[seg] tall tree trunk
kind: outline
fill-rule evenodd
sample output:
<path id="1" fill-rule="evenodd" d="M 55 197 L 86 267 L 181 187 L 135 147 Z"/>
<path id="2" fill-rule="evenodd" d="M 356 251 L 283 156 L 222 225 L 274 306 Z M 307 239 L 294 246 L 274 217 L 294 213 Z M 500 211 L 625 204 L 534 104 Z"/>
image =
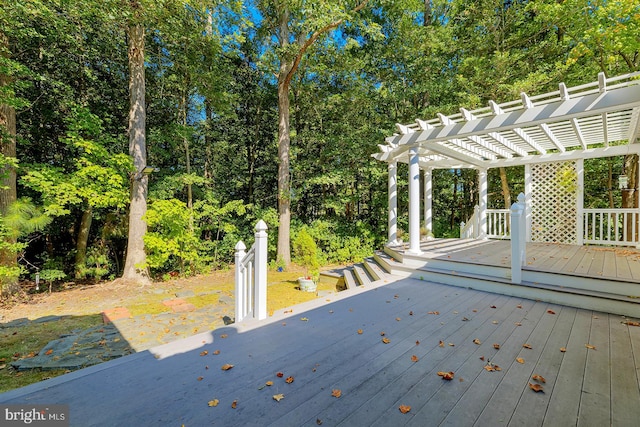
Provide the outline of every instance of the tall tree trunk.
<path id="1" fill-rule="evenodd" d="M 16 159 L 16 113 L 14 108 L 9 105 L 4 104 L 0 104 L 0 151 L 4 157 Z M 9 166 L 0 172 L 0 215 L 6 215 L 11 204 L 15 202 L 17 198 L 16 179 L 16 172 L 15 168 Z M 0 251 L 0 266 L 5 267 L 13 267 L 17 266 L 17 258 L 15 252 L 7 249 Z M 0 282 L 0 294 L 13 294 L 19 289 L 17 280 L 9 280 L 5 283 Z M 0 31 L 0 52 L 9 52 L 9 45 L 7 37 Z M 11 80 L 9 76 L 0 73 L 0 88 L 9 85 Z M 16 242 L 14 238 L 6 235 L 5 239 L 9 247 Z"/>
<path id="2" fill-rule="evenodd" d="M 290 136 L 289 117 L 290 119 L 289 83 L 286 78 L 291 67 L 291 62 L 283 59 L 280 66 L 280 73 L 278 81 L 278 106 L 279 126 L 278 149 L 278 206 L 279 220 L 277 254 L 277 258 L 288 265 L 291 261 L 290 244 L 291 198 L 290 165 Z"/>
<path id="3" fill-rule="evenodd" d="M 76 245 L 75 268 L 75 276 L 77 279 L 81 278 L 82 271 L 86 264 L 86 256 L 90 229 L 92 221 L 92 208 L 89 204 L 83 212 L 80 226 L 78 232 Z"/>
<path id="4" fill-rule="evenodd" d="M 187 207 L 189 211 L 189 230 L 193 232 L 193 201 L 192 184 L 190 178 L 189 178 L 186 185 L 187 189 Z M 190 154 L 190 147 L 189 140 L 183 133 L 183 144 L 185 151 L 186 174 L 190 175 L 191 171 Z M 183 129 L 186 130 L 187 128 L 187 98 L 185 93 L 183 93 L 182 102 L 182 121 Z"/>
<path id="5" fill-rule="evenodd" d="M 505 209 L 510 209 L 511 205 L 511 198 L 506 171 L 506 168 L 500 166 L 499 170 L 501 182 L 501 187 L 503 196 L 504 204 Z"/>
<path id="6" fill-rule="evenodd" d="M 145 92 L 144 46 L 144 29 L 142 25 L 137 24 L 128 26 L 127 30 L 129 46 L 129 67 L 130 75 L 129 84 L 130 100 L 129 123 L 129 151 L 134 163 L 135 174 L 132 180 L 127 251 L 123 274 L 123 278 L 135 280 L 146 284 L 149 280 L 146 264 L 146 257 L 143 238 L 147 230 L 147 225 L 143 218 L 147 210 L 148 175 L 140 173 L 146 165 L 147 160 L 145 127 L 146 119 Z"/>

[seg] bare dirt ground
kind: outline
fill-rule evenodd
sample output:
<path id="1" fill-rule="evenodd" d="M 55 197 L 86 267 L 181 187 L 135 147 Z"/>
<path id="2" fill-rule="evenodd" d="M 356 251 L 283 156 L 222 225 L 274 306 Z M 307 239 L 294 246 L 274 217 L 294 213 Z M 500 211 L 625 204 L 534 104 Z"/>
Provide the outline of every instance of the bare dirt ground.
<path id="1" fill-rule="evenodd" d="M 177 292 L 191 290 L 195 292 L 206 288 L 232 291 L 234 270 L 228 270 L 187 278 L 181 278 L 164 282 L 157 282 L 144 286 L 134 283 L 129 283 L 121 279 L 90 285 L 63 284 L 49 294 L 47 286 L 41 286 L 39 294 L 34 292 L 35 284 L 24 284 L 22 294 L 0 304 L 0 324 L 23 318 L 34 319 L 52 315 L 60 316 L 67 315 L 77 316 L 95 314 L 116 307 L 141 306 L 151 296 L 158 298 L 165 298 Z"/>

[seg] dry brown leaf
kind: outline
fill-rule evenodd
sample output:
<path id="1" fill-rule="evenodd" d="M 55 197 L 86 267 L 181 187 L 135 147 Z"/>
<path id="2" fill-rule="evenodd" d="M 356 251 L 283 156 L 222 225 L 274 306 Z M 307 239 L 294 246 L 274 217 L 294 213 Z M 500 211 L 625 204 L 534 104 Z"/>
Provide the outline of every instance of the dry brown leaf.
<path id="1" fill-rule="evenodd" d="M 443 380 L 451 381 L 454 377 L 454 373 L 452 372 L 445 372 L 443 376 L 442 374 L 441 376 Z"/>
<path id="2" fill-rule="evenodd" d="M 517 308 L 521 309 L 524 307 L 521 305 L 517 305 Z"/>
<path id="3" fill-rule="evenodd" d="M 517 326 L 522 326 L 522 323 L 518 322 L 513 323 Z"/>
<path id="4" fill-rule="evenodd" d="M 267 386 L 271 386 L 273 385 L 273 381 L 268 381 L 264 384 Z"/>
<path id="5" fill-rule="evenodd" d="M 218 406 L 219 402 L 219 400 L 218 399 L 214 399 L 208 402 L 208 404 L 209 407 L 214 407 Z"/>
<path id="6" fill-rule="evenodd" d="M 224 364 L 221 368 L 222 370 L 227 371 L 233 368 L 235 366 L 231 364 Z"/>
<path id="7" fill-rule="evenodd" d="M 282 394 L 276 394 L 272 396 L 273 400 L 277 401 L 278 402 L 284 398 L 284 394 L 280 393 Z"/>
<path id="8" fill-rule="evenodd" d="M 534 391 L 537 392 L 542 392 L 544 393 L 543 387 L 539 384 L 535 384 L 529 383 L 529 388 Z"/>
<path id="9" fill-rule="evenodd" d="M 420 341 L 418 340 L 417 339 L 415 344 L 417 345 L 420 345 Z"/>
<path id="10" fill-rule="evenodd" d="M 385 345 L 386 344 L 390 343 L 390 339 L 386 337 L 384 337 L 383 339 L 382 337 L 382 341 Z"/>
<path id="11" fill-rule="evenodd" d="M 381 331 L 380 334 L 381 336 L 385 336 L 387 334 L 383 331 Z"/>
<path id="12" fill-rule="evenodd" d="M 585 347 L 588 349 L 596 350 L 596 347 L 592 345 L 588 344 L 585 344 Z"/>
<path id="13" fill-rule="evenodd" d="M 464 317 L 463 316 L 462 321 L 468 321 L 470 320 L 466 317 Z"/>
<path id="14" fill-rule="evenodd" d="M 523 343 L 523 348 L 530 349 L 532 349 L 532 346 L 530 344 L 526 343 L 524 345 Z"/>
<path id="15" fill-rule="evenodd" d="M 498 308 L 494 305 L 491 305 L 490 308 L 494 309 Z"/>
<path id="16" fill-rule="evenodd" d="M 412 355 L 411 358 L 412 362 L 418 362 L 419 359 L 418 358 L 416 355 Z"/>
<path id="17" fill-rule="evenodd" d="M 285 381 L 288 384 L 290 384 L 294 382 L 294 377 L 292 376 L 290 376 L 286 378 Z"/>
<path id="18" fill-rule="evenodd" d="M 215 355 L 219 355 L 220 354 L 220 350 L 216 350 L 211 354 Z"/>
<path id="19" fill-rule="evenodd" d="M 202 375 L 201 377 L 200 375 L 197 379 L 197 381 L 202 381 L 203 379 Z"/>
<path id="20" fill-rule="evenodd" d="M 224 339 L 228 337 L 228 335 L 226 334 L 222 334 L 221 333 L 220 338 Z"/>
<path id="21" fill-rule="evenodd" d="M 323 423 L 323 421 L 321 419 L 317 418 L 316 420 L 316 424 L 318 425 L 322 425 Z"/>
<path id="22" fill-rule="evenodd" d="M 440 314 L 439 311 L 429 311 L 428 314 L 438 315 Z"/>
<path id="23" fill-rule="evenodd" d="M 492 320 L 492 324 L 498 324 L 499 322 L 494 320 L 493 322 Z"/>
<path id="24" fill-rule="evenodd" d="M 439 347 L 444 347 L 444 342 L 440 340 L 439 343 Z"/>
<path id="25" fill-rule="evenodd" d="M 482 361 L 486 360 L 485 359 L 485 358 L 486 357 L 482 356 L 478 358 Z"/>
<path id="26" fill-rule="evenodd" d="M 310 320 L 306 317 L 303 317 L 299 319 L 302 321 L 308 321 Z"/>
<path id="27" fill-rule="evenodd" d="M 46 351 L 45 354 L 46 355 L 51 355 L 53 353 L 53 349 L 50 349 Z"/>
<path id="28" fill-rule="evenodd" d="M 205 350 L 201 352 L 200 355 L 201 356 L 205 356 L 209 353 L 207 352 L 209 351 Z"/>
<path id="29" fill-rule="evenodd" d="M 413 311 L 410 311 L 409 314 L 411 317 L 413 315 Z"/>
<path id="30" fill-rule="evenodd" d="M 362 329 L 358 329 L 357 332 L 359 334 L 363 334 L 363 330 Z"/>
<path id="31" fill-rule="evenodd" d="M 340 398 L 341 396 L 341 390 L 339 389 L 333 389 L 331 394 L 333 397 Z"/>
<path id="32" fill-rule="evenodd" d="M 277 372 L 276 375 L 277 377 L 282 378 L 284 376 L 283 372 Z"/>
<path id="33" fill-rule="evenodd" d="M 519 357 L 515 359 L 517 360 L 516 361 L 521 364 L 524 364 L 525 362 L 525 360 L 523 358 Z"/>
<path id="34" fill-rule="evenodd" d="M 237 407 L 237 400 L 234 400 L 231 405 L 232 410 L 233 409 L 236 409 Z"/>
<path id="35" fill-rule="evenodd" d="M 634 321 L 625 321 L 621 323 L 628 325 L 629 326 L 640 326 L 640 322 Z"/>
<path id="36" fill-rule="evenodd" d="M 550 309 L 546 311 L 548 312 L 546 313 L 551 314 L 556 314 L 553 310 Z"/>
<path id="37" fill-rule="evenodd" d="M 560 353 L 561 352 L 563 353 L 567 351 L 566 348 L 567 347 L 561 347 L 560 349 Z"/>
<path id="38" fill-rule="evenodd" d="M 472 312 L 476 313 L 478 310 L 477 309 L 473 309 Z"/>
<path id="39" fill-rule="evenodd" d="M 407 405 L 400 405 L 399 407 L 399 411 L 403 414 L 404 414 L 408 413 L 411 409 L 411 406 Z"/>
<path id="40" fill-rule="evenodd" d="M 480 345 L 481 343 L 481 341 L 480 340 L 476 338 L 476 339 L 473 340 L 473 343 L 477 345 Z"/>
<path id="41" fill-rule="evenodd" d="M 456 345 L 453 343 L 448 343 L 448 346 L 454 347 Z"/>
<path id="42" fill-rule="evenodd" d="M 543 383 L 546 383 L 546 379 L 540 375 L 534 374 L 532 377 L 533 380 Z"/>
<path id="43" fill-rule="evenodd" d="M 402 319 L 400 317 L 396 317 L 395 319 L 396 321 L 400 321 Z"/>

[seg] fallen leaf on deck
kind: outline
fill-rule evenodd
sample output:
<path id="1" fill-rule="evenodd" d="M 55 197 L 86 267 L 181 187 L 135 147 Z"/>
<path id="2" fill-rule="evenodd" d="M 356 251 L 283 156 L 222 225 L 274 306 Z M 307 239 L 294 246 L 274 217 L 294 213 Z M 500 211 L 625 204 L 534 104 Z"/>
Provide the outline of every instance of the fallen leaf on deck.
<path id="1" fill-rule="evenodd" d="M 273 381 L 268 381 L 264 384 L 267 386 L 271 386 L 273 385 Z"/>
<path id="2" fill-rule="evenodd" d="M 522 323 L 518 322 L 513 323 L 517 326 L 522 326 Z"/>
<path id="3" fill-rule="evenodd" d="M 272 396 L 273 400 L 277 401 L 278 402 L 284 398 L 284 394 L 277 394 Z"/>
<path id="4" fill-rule="evenodd" d="M 308 321 L 309 319 L 305 317 L 300 318 L 301 321 Z"/>
<path id="5" fill-rule="evenodd" d="M 525 360 L 523 358 L 519 357 L 515 359 L 517 360 L 516 361 L 521 364 L 524 364 L 525 362 Z"/>
<path id="6" fill-rule="evenodd" d="M 585 347 L 588 349 L 596 350 L 596 347 L 592 345 L 588 344 L 585 344 Z"/>
<path id="7" fill-rule="evenodd" d="M 628 325 L 629 326 L 640 326 L 640 322 L 634 321 L 625 321 L 621 323 Z"/>
<path id="8" fill-rule="evenodd" d="M 294 377 L 292 376 L 290 376 L 286 378 L 285 381 L 288 384 L 290 384 L 294 382 Z"/>
<path id="9" fill-rule="evenodd" d="M 517 308 L 521 309 L 524 307 L 521 305 L 517 305 Z"/>
<path id="10" fill-rule="evenodd" d="M 340 398 L 341 396 L 341 390 L 339 389 L 333 389 L 331 394 L 333 397 Z"/>
<path id="11" fill-rule="evenodd" d="M 529 383 L 529 388 L 536 392 L 544 392 L 543 387 L 539 384 L 535 384 Z"/>
<path id="12" fill-rule="evenodd" d="M 399 297 L 399 296 L 397 293 L 395 296 L 394 294 L 394 299 L 400 298 Z"/>
<path id="13" fill-rule="evenodd" d="M 547 309 L 547 313 L 550 314 L 556 314 L 554 311 L 549 309 L 548 311 Z"/>
<path id="14" fill-rule="evenodd" d="M 363 330 L 362 329 L 358 329 L 357 332 L 359 334 L 363 334 Z"/>
<path id="15" fill-rule="evenodd" d="M 285 375 L 281 372 L 277 372 L 276 375 L 277 377 L 281 378 Z"/>
<path id="16" fill-rule="evenodd" d="M 491 305 L 490 308 L 494 309 L 498 308 L 494 305 Z"/>
<path id="17" fill-rule="evenodd" d="M 561 347 L 560 350 L 560 352 L 564 353 L 565 351 L 566 353 L 566 348 L 565 347 Z"/>
<path id="18" fill-rule="evenodd" d="M 413 311 L 410 311 L 409 314 L 411 317 L 413 315 Z"/>
<path id="19" fill-rule="evenodd" d="M 225 371 L 232 369 L 235 366 L 231 364 L 225 364 L 220 368 Z"/>
<path id="20" fill-rule="evenodd" d="M 417 339 L 415 344 L 417 345 L 420 345 L 420 341 L 418 340 Z"/>
<path id="21" fill-rule="evenodd" d="M 215 355 L 219 355 L 220 354 L 220 350 L 216 350 L 211 354 Z"/>
<path id="22" fill-rule="evenodd" d="M 464 317 L 463 316 L 462 321 L 468 321 L 470 320 L 466 317 Z"/>
<path id="23" fill-rule="evenodd" d="M 386 344 L 390 343 L 390 339 L 386 337 L 384 337 L 383 339 L 382 337 L 382 341 L 385 345 Z"/>
<path id="24" fill-rule="evenodd" d="M 53 353 L 53 349 L 50 349 L 46 351 L 45 354 L 46 355 L 51 355 Z"/>
<path id="25" fill-rule="evenodd" d="M 202 381 L 203 379 L 203 377 L 201 376 L 197 378 L 198 381 Z"/>
<path id="26" fill-rule="evenodd" d="M 454 372 L 443 372 L 441 371 L 436 374 L 441 377 L 442 377 L 443 380 L 451 381 L 454 377 Z"/>
<path id="27" fill-rule="evenodd" d="M 481 343 L 481 341 L 480 340 L 476 338 L 476 339 L 473 340 L 473 343 L 477 345 L 480 345 Z"/>
<path id="28" fill-rule="evenodd" d="M 214 399 L 208 402 L 208 404 L 209 407 L 214 407 L 218 406 L 219 402 L 219 400 L 218 399 Z"/>
<path id="29" fill-rule="evenodd" d="M 438 315 L 440 314 L 439 311 L 429 311 L 428 314 Z"/>
<path id="30" fill-rule="evenodd" d="M 329 310 L 329 313 L 332 314 L 334 313 L 334 310 Z M 331 300 L 326 300 L 329 301 Z"/>
<path id="31" fill-rule="evenodd" d="M 397 316 L 395 320 L 398 321 L 400 321 L 402 319 L 398 317 Z"/>
<path id="32" fill-rule="evenodd" d="M 536 374 L 532 376 L 532 379 L 539 382 L 544 383 L 546 383 L 546 379 L 543 377 L 539 375 Z"/>
<path id="33" fill-rule="evenodd" d="M 523 348 L 530 349 L 532 349 L 532 346 L 530 344 L 526 343 L 524 345 L 523 343 Z"/>
<path id="34" fill-rule="evenodd" d="M 381 336 L 385 336 L 386 333 L 383 331 L 381 331 L 380 334 Z"/>
<path id="35" fill-rule="evenodd" d="M 494 343 L 493 345 L 494 349 L 499 350 L 500 348 L 500 344 Z"/>
<path id="36" fill-rule="evenodd" d="M 478 310 L 477 309 L 473 309 L 472 312 L 476 313 Z"/>
<path id="37" fill-rule="evenodd" d="M 205 356 L 209 353 L 207 352 L 209 351 L 205 350 L 201 352 L 200 355 L 201 356 Z"/>
<path id="38" fill-rule="evenodd" d="M 412 355 L 411 358 L 411 359 L 413 362 L 417 362 L 419 360 L 417 356 L 416 355 Z"/>
<path id="39" fill-rule="evenodd" d="M 403 414 L 404 414 L 408 413 L 411 409 L 411 406 L 407 405 L 400 405 L 399 407 L 399 411 Z"/>
<path id="40" fill-rule="evenodd" d="M 486 357 L 482 356 L 478 358 L 482 361 L 486 360 L 485 359 L 485 358 Z"/>
<path id="41" fill-rule="evenodd" d="M 444 347 L 444 342 L 443 341 L 439 341 L 439 347 Z"/>
<path id="42" fill-rule="evenodd" d="M 317 418 L 316 420 L 316 424 L 318 425 L 322 425 L 323 423 L 323 421 L 321 419 Z"/>
<path id="43" fill-rule="evenodd" d="M 458 314 L 458 311 L 453 311 L 453 314 Z"/>
<path id="44" fill-rule="evenodd" d="M 448 346 L 454 347 L 456 345 L 453 343 L 448 343 Z"/>
<path id="45" fill-rule="evenodd" d="M 493 322 L 492 320 L 492 324 L 498 324 L 499 322 L 494 320 Z"/>

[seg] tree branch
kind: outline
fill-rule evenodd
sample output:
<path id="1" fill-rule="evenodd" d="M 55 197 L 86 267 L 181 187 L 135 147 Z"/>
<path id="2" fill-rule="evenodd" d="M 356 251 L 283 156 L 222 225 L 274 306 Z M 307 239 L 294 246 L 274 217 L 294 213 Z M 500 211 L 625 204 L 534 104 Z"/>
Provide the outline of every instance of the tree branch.
<path id="1" fill-rule="evenodd" d="M 339 19 L 317 30 L 302 44 L 284 81 L 284 86 L 289 86 L 293 76 L 299 67 L 302 58 L 309 47 L 322 35 L 340 26 L 344 21 L 344 19 Z M 351 10 L 351 13 L 356 13 L 362 10 L 367 4 L 369 0 L 362 0 L 355 8 Z"/>

